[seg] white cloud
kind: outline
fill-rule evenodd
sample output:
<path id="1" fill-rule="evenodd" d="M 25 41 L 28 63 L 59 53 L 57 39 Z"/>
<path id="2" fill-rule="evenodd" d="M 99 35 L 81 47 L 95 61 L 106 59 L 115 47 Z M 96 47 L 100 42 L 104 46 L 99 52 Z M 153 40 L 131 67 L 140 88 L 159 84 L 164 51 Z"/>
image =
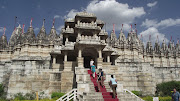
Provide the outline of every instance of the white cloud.
<path id="1" fill-rule="evenodd" d="M 2 26 L 1 28 L 0 26 L 0 32 L 3 32 L 4 31 Z"/>
<path id="2" fill-rule="evenodd" d="M 59 26 L 57 29 L 58 31 L 62 31 L 60 30 L 65 26 L 63 25 Z"/>
<path id="3" fill-rule="evenodd" d="M 38 31 L 40 29 L 36 27 L 35 29 L 34 27 L 34 31 Z"/>
<path id="4" fill-rule="evenodd" d="M 0 32 L 3 32 L 4 34 L 4 27 L 0 27 Z M 5 31 L 7 30 L 6 28 Z"/>
<path id="5" fill-rule="evenodd" d="M 152 20 L 146 19 L 142 24 L 141 26 L 143 26 L 147 28 L 154 26 L 158 23 L 156 20 Z"/>
<path id="6" fill-rule="evenodd" d="M 6 6 L 1 6 L 2 9 L 6 8 L 4 7 Z"/>
<path id="7" fill-rule="evenodd" d="M 148 3 L 147 5 L 148 7 L 152 7 L 156 5 L 158 2 L 156 1 L 152 3 Z"/>
<path id="8" fill-rule="evenodd" d="M 74 9 L 73 9 L 69 11 L 67 15 L 64 16 L 64 18 L 74 18 L 76 14 L 77 12 L 78 14 L 78 11 Z"/>
<path id="9" fill-rule="evenodd" d="M 146 46 L 146 44 L 149 40 L 149 36 L 151 35 L 151 41 L 153 46 L 156 41 L 157 39 L 157 35 L 160 43 L 164 42 L 163 41 L 163 40 L 167 40 L 165 41 L 168 42 L 168 40 L 165 36 L 165 35 L 159 32 L 157 28 L 153 27 L 151 27 L 146 30 L 141 32 L 139 36 L 140 38 L 141 34 L 143 38 L 143 42 Z"/>
<path id="10" fill-rule="evenodd" d="M 55 15 L 54 18 L 57 19 L 55 18 L 60 18 L 60 16 L 59 15 Z"/>
<path id="11" fill-rule="evenodd" d="M 146 14 L 143 7 L 129 7 L 129 5 L 127 4 L 120 3 L 115 0 L 102 0 L 104 1 L 92 0 L 85 9 L 88 13 L 89 12 L 96 14 L 97 18 L 103 20 L 105 23 L 106 21 L 106 28 L 109 32 L 110 31 L 113 29 L 113 24 L 115 24 L 116 28 L 116 30 L 120 30 L 122 24 L 126 25 L 134 22 L 135 18 L 138 18 L 145 14 Z M 73 9 L 64 17 L 67 18 L 73 18 L 78 11 L 74 9 Z"/>
<path id="12" fill-rule="evenodd" d="M 145 28 L 154 27 L 159 28 L 160 27 L 164 28 L 165 27 L 169 27 L 173 26 L 180 25 L 180 19 L 174 19 L 170 18 L 168 19 L 162 20 L 159 22 L 156 20 L 151 20 L 147 19 L 143 22 L 141 26 L 147 27 Z"/>

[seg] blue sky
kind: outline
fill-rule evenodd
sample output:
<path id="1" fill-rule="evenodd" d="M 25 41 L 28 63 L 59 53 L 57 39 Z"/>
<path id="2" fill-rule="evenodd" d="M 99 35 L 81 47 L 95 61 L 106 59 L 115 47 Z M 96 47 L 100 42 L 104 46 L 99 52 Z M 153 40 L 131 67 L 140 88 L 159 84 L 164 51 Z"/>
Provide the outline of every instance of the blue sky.
<path id="1" fill-rule="evenodd" d="M 96 14 L 98 18 L 106 22 L 106 28 L 109 33 L 112 29 L 113 24 L 115 24 L 115 28 L 117 36 L 117 38 L 121 28 L 121 25 L 124 24 L 124 32 L 126 36 L 130 29 L 130 24 L 137 24 L 138 35 L 142 34 L 144 40 L 146 43 L 150 34 L 151 36 L 151 41 L 155 41 L 158 34 L 159 40 L 161 43 L 165 38 L 167 42 L 172 35 L 173 40 L 177 41 L 177 38 L 180 38 L 180 33 L 179 35 L 180 29 L 180 13 L 178 13 L 178 9 L 180 9 L 180 0 L 174 0 L 170 2 L 169 0 L 112 0 L 55 0 L 0 0 L 0 35 L 2 35 L 4 25 L 7 29 L 6 34 L 9 39 L 13 31 L 14 26 L 14 22 L 15 16 L 18 16 L 17 20 L 21 25 L 25 23 L 25 33 L 29 27 L 30 19 L 33 18 L 32 24 L 36 34 L 38 33 L 40 28 L 41 28 L 44 17 L 46 19 L 45 26 L 48 35 L 52 26 L 53 19 L 55 16 L 55 28 L 57 29 L 58 35 L 64 23 L 64 18 L 74 17 L 75 13 L 85 10 Z M 17 22 L 15 26 L 18 26 Z"/>

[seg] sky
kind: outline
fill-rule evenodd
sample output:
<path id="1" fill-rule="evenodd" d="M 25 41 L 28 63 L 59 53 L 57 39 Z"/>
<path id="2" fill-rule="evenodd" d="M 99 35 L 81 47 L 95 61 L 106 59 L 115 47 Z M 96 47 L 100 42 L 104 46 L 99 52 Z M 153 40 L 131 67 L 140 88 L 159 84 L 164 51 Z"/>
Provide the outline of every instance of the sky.
<path id="1" fill-rule="evenodd" d="M 5 33 L 8 39 L 9 39 L 14 29 L 14 26 L 22 25 L 25 24 L 25 33 L 30 25 L 30 21 L 33 17 L 32 25 L 36 34 L 37 35 L 43 23 L 43 19 L 45 18 L 45 24 L 46 32 L 48 35 L 52 26 L 53 20 L 55 17 L 55 27 L 58 33 L 59 34 L 64 24 L 64 19 L 69 18 L 73 18 L 77 12 L 85 11 L 88 12 L 93 13 L 98 17 L 96 18 L 102 20 L 107 24 L 104 28 L 110 34 L 113 28 L 113 23 L 115 26 L 115 31 L 118 38 L 120 31 L 123 23 L 123 29 L 126 36 L 131 29 L 131 23 L 135 29 L 134 23 L 136 26 L 139 38 L 143 39 L 144 45 L 147 41 L 151 40 L 153 44 L 157 39 L 161 44 L 165 39 L 167 43 L 171 40 L 172 35 L 172 40 L 176 43 L 180 36 L 180 14 L 178 10 L 180 8 L 179 3 L 180 5 L 180 0 L 165 0 L 0 0 L 0 35 L 3 35 L 4 31 L 3 28 L 6 27 Z M 17 16 L 17 23 L 15 23 L 15 16 Z"/>

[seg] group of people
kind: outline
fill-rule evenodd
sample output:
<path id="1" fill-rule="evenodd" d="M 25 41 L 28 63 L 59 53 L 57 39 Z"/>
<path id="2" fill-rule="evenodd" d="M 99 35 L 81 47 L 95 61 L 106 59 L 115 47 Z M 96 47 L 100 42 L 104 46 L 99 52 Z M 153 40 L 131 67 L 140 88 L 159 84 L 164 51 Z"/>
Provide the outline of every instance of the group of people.
<path id="1" fill-rule="evenodd" d="M 99 70 L 97 74 L 98 79 L 97 77 L 98 87 L 98 91 L 100 91 L 100 87 L 101 85 L 103 89 L 104 85 L 104 81 L 106 77 L 105 78 L 105 73 L 104 72 L 100 67 Z M 111 78 L 109 84 L 111 87 L 113 91 L 113 98 L 116 98 L 117 92 L 116 94 L 117 82 L 116 77 L 115 79 L 113 75 L 111 75 Z M 93 79 L 95 79 L 96 67 L 94 62 L 92 58 L 90 62 L 90 63 L 92 74 Z"/>
<path id="2" fill-rule="evenodd" d="M 100 91 L 100 87 L 101 85 L 103 89 L 104 85 L 105 75 L 104 70 L 103 72 L 101 68 L 100 68 L 97 74 L 98 79 L 97 77 L 98 87 L 98 91 Z M 115 79 L 113 75 L 111 75 L 111 78 L 109 84 L 113 91 L 113 98 L 115 98 L 117 94 L 116 91 L 117 86 L 117 82 L 116 77 Z M 175 90 L 177 89 L 173 89 L 172 100 L 173 101 L 179 101 L 180 93 Z M 92 58 L 91 60 L 90 63 L 92 74 L 93 72 L 92 76 L 95 80 L 96 67 L 94 62 Z"/>

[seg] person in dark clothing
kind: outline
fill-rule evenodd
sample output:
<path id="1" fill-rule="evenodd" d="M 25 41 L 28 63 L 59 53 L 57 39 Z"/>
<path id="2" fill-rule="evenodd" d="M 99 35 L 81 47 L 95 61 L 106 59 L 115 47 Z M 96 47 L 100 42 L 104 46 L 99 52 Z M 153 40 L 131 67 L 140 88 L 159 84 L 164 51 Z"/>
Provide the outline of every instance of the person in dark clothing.
<path id="1" fill-rule="evenodd" d="M 97 77 L 98 87 L 98 91 L 100 91 L 100 86 L 102 78 L 101 77 L 101 69 L 99 69 L 99 71 L 97 75 L 98 79 Z"/>
<path id="2" fill-rule="evenodd" d="M 177 91 L 176 90 L 174 87 L 172 97 L 172 101 L 179 101 L 180 93 Z"/>

